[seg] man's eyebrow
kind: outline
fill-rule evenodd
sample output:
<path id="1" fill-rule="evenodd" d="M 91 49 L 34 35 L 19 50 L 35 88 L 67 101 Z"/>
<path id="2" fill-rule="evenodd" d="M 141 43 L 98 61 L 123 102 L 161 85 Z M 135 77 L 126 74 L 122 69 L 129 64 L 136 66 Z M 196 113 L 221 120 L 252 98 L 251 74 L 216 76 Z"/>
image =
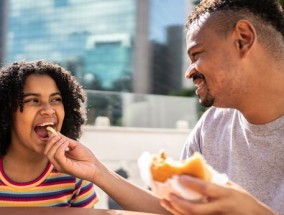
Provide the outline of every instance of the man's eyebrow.
<path id="1" fill-rule="evenodd" d="M 196 44 L 196 43 L 188 47 L 187 53 L 190 57 L 190 54 L 192 50 L 197 48 L 203 45 L 201 44 Z"/>

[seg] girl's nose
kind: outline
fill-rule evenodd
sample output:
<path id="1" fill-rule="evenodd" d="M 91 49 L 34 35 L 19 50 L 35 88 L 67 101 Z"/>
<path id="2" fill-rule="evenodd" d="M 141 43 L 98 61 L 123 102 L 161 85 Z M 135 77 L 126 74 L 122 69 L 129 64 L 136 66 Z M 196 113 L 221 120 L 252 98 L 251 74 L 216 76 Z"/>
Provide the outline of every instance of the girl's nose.
<path id="1" fill-rule="evenodd" d="M 40 114 L 45 115 L 43 114 L 50 115 L 51 115 L 55 113 L 55 111 L 53 107 L 49 104 L 44 104 L 41 109 L 40 112 Z"/>

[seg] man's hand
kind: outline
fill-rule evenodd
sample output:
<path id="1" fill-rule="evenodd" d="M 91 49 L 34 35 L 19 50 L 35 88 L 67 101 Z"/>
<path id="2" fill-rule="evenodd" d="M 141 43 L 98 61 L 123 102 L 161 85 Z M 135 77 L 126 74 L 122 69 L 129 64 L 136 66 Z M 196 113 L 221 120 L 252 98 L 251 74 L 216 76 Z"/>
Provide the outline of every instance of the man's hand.
<path id="1" fill-rule="evenodd" d="M 59 133 L 57 135 L 51 134 L 45 149 L 44 153 L 52 164 L 53 164 L 58 171 L 70 174 L 75 176 L 79 178 L 85 179 L 90 181 L 94 181 L 96 174 L 97 176 L 98 166 L 100 164 L 93 154 L 88 148 L 77 142 Z"/>
<path id="2" fill-rule="evenodd" d="M 231 182 L 225 186 L 220 186 L 212 183 L 208 183 L 199 179 L 194 178 L 189 176 L 180 176 L 180 182 L 184 187 L 198 192 L 207 197 L 207 201 L 200 203 L 195 203 L 181 198 L 173 194 L 169 195 L 169 200 L 161 200 L 161 205 L 169 211 L 174 214 L 179 215 L 218 215 L 224 215 L 222 214 L 231 215 L 273 215 L 275 214 L 272 210 L 262 203 L 260 202 L 247 192 L 238 185 Z"/>

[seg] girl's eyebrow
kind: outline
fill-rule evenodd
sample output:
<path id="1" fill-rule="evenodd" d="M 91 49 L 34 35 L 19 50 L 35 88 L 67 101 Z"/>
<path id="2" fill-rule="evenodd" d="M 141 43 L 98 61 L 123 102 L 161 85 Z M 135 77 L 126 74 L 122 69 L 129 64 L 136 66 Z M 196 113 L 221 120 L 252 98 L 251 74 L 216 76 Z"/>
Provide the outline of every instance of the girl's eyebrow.
<path id="1" fill-rule="evenodd" d="M 40 94 L 36 93 L 24 93 L 23 97 L 34 96 L 40 96 Z M 58 95 L 61 96 L 61 93 L 60 92 L 57 92 L 53 93 L 49 96 L 54 96 Z"/>
<path id="2" fill-rule="evenodd" d="M 52 93 L 51 96 L 57 96 L 57 95 L 61 96 L 61 93 L 59 92 L 54 92 L 56 93 Z"/>
<path id="3" fill-rule="evenodd" d="M 35 93 L 24 93 L 23 97 L 34 96 L 39 96 L 39 94 Z"/>

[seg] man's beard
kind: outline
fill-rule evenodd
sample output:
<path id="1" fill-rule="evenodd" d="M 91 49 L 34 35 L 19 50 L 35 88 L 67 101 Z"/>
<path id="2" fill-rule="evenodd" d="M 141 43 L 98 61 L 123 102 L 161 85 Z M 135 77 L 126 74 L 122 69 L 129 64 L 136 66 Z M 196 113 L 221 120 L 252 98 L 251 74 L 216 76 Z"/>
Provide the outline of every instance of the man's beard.
<path id="1" fill-rule="evenodd" d="M 201 100 L 199 97 L 199 100 L 200 104 L 204 107 L 209 107 L 213 106 L 215 98 L 211 95 L 209 90 L 207 90 L 207 93 L 204 100 Z"/>
<path id="2" fill-rule="evenodd" d="M 214 98 L 210 92 L 207 85 L 207 89 L 205 97 L 204 95 L 205 99 L 204 100 L 200 99 L 200 95 L 199 98 L 199 100 L 200 104 L 204 107 L 211 107 L 214 103 L 215 98 Z M 192 77 L 194 84 L 196 80 L 200 79 L 204 81 L 206 84 L 206 80 L 203 74 L 199 72 L 196 73 L 191 77 L 191 79 Z"/>

